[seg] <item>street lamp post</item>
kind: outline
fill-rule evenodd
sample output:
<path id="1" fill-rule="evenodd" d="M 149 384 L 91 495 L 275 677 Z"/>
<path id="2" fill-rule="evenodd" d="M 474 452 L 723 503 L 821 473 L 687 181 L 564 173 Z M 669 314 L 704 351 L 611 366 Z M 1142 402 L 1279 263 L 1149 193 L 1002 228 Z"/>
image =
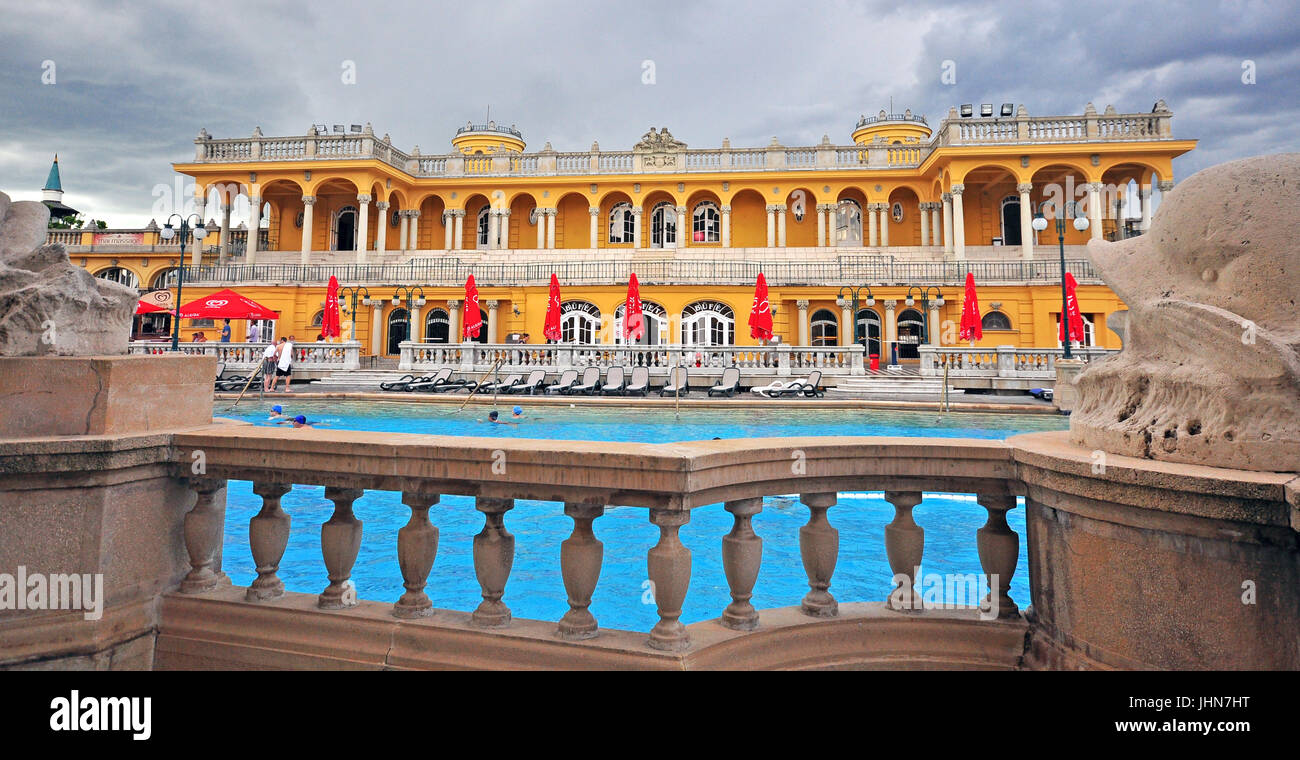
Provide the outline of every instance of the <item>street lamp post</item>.
<path id="1" fill-rule="evenodd" d="M 929 286 L 925 287 L 913 285 L 909 287 L 905 301 L 906 306 L 913 307 L 916 300 L 913 295 L 913 291 L 919 291 L 921 295 L 923 317 L 922 321 L 923 327 L 923 339 L 926 344 L 931 344 L 929 317 L 929 304 L 933 292 L 935 304 L 939 307 L 944 306 L 945 302 L 940 288 L 936 286 Z"/>
<path id="2" fill-rule="evenodd" d="M 1078 214 L 1078 202 L 1071 201 L 1065 203 L 1061 213 L 1056 213 L 1056 205 L 1052 204 L 1059 247 L 1062 305 L 1060 317 L 1064 359 L 1072 359 L 1068 322 L 1068 298 L 1065 278 L 1066 270 L 1064 247 L 1065 222 L 1067 218 L 1073 218 L 1073 227 L 1080 232 L 1088 230 L 1089 222 L 1087 218 Z M 1047 220 L 1042 209 L 1052 201 L 1043 201 L 1039 206 L 1032 223 L 1032 228 L 1040 233 L 1047 228 Z"/>
<path id="3" fill-rule="evenodd" d="M 345 296 L 350 296 L 350 306 L 351 330 L 350 341 L 356 341 L 355 333 L 358 299 L 359 297 L 363 298 L 368 302 L 370 298 L 367 288 L 363 286 L 348 286 L 339 288 L 339 295 L 341 300 Z"/>
<path id="4" fill-rule="evenodd" d="M 392 300 L 393 306 L 399 306 L 404 299 L 407 313 L 408 325 L 408 332 L 407 341 L 411 340 L 411 332 L 414 327 L 412 317 L 412 305 L 423 306 L 426 302 L 423 289 L 420 285 L 410 286 L 399 286 L 395 286 L 395 292 Z"/>
<path id="5" fill-rule="evenodd" d="M 863 303 L 868 307 L 875 306 L 875 300 L 870 287 L 863 284 L 863 286 L 845 286 L 841 287 L 837 296 L 837 304 L 843 306 L 846 301 L 851 302 L 851 310 L 850 325 L 854 343 L 859 342 L 857 326 L 860 297 L 861 292 L 865 289 L 867 296 Z M 861 339 L 861 343 L 866 351 L 868 343 L 868 337 L 864 329 Z"/>
<path id="6" fill-rule="evenodd" d="M 177 288 L 174 317 L 173 334 L 171 350 L 174 352 L 179 351 L 180 317 L 179 311 L 182 301 L 182 293 L 185 263 L 185 254 L 186 238 L 190 235 L 189 218 L 194 218 L 198 220 L 198 224 L 193 228 L 193 234 L 196 246 L 201 246 L 201 242 L 206 235 L 206 231 L 201 217 L 196 214 L 185 217 L 180 214 L 174 213 L 168 219 L 164 227 L 160 232 L 162 239 L 171 240 L 179 232 L 174 228 L 171 219 L 176 218 L 180 219 L 179 230 L 180 257 L 177 269 Z"/>

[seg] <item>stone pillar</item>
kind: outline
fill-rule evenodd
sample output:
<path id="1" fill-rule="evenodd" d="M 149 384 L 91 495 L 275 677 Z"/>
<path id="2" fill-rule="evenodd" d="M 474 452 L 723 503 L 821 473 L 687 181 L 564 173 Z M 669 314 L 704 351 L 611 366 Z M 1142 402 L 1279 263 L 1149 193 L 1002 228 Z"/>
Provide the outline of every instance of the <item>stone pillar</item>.
<path id="1" fill-rule="evenodd" d="M 221 571 L 219 559 L 224 535 L 226 481 L 213 478 L 195 478 L 190 480 L 189 487 L 196 495 L 195 505 L 183 518 L 183 536 L 191 568 L 180 584 L 180 593 L 197 594 L 212 590 L 220 586 L 231 585 L 228 576 Z M 25 588 L 18 593 L 27 593 Z"/>
<path id="2" fill-rule="evenodd" d="M 258 196 L 250 196 L 250 217 L 246 244 L 245 263 L 253 265 L 260 246 L 260 232 L 262 205 L 262 199 Z"/>
<path id="3" fill-rule="evenodd" d="M 230 254 L 230 230 L 231 204 L 224 196 L 220 205 L 220 210 L 222 219 L 220 231 L 219 246 L 219 261 L 223 263 L 227 260 Z"/>
<path id="4" fill-rule="evenodd" d="M 827 217 L 826 204 L 817 204 L 816 209 L 818 217 L 817 247 L 826 247 Z"/>
<path id="5" fill-rule="evenodd" d="M 1075 382 L 1077 377 L 1086 366 L 1082 360 L 1073 358 L 1068 360 L 1059 357 L 1054 363 L 1056 378 L 1053 388 L 1053 402 L 1060 412 L 1071 412 L 1077 404 L 1079 396 Z"/>
<path id="6" fill-rule="evenodd" d="M 1009 526 L 1006 520 L 1006 512 L 1016 507 L 1016 496 L 1005 493 L 979 493 L 976 501 L 987 510 L 987 523 L 977 531 L 977 549 L 982 568 L 990 583 L 990 593 L 983 601 L 981 609 L 988 612 L 997 611 L 996 618 L 1003 619 L 1018 616 L 1018 607 L 1009 594 L 1010 583 L 1018 562 L 1019 546 L 1019 537 Z"/>
<path id="7" fill-rule="evenodd" d="M 488 318 L 486 327 L 487 331 L 487 342 L 490 344 L 498 343 L 497 322 L 497 314 L 499 301 L 494 299 L 485 301 L 488 312 Z"/>
<path id="8" fill-rule="evenodd" d="M 856 328 L 855 321 L 855 315 L 851 314 L 851 302 L 846 299 L 839 299 L 838 303 L 841 307 L 841 321 L 839 346 L 848 346 L 854 342 L 855 332 Z"/>
<path id="9" fill-rule="evenodd" d="M 735 630 L 747 631 L 757 629 L 759 622 L 759 614 L 750 601 L 761 563 L 762 539 L 755 534 L 752 525 L 752 517 L 762 511 L 762 496 L 725 502 L 724 508 L 733 515 L 733 529 L 722 540 L 722 555 L 725 574 L 733 601 L 725 608 L 721 617 L 723 626 Z"/>
<path id="10" fill-rule="evenodd" d="M 961 260 L 965 258 L 965 229 L 962 197 L 964 193 L 964 185 L 955 183 L 952 187 L 953 209 L 953 250 L 956 259 Z"/>
<path id="11" fill-rule="evenodd" d="M 642 247 L 642 226 L 643 208 L 640 206 L 635 206 L 632 210 L 634 224 L 633 237 L 633 248 L 638 249 Z M 724 229 L 726 224 L 724 221 Z"/>
<path id="12" fill-rule="evenodd" d="M 310 257 L 312 250 L 313 226 L 313 211 L 315 200 L 315 196 L 303 196 L 304 210 L 304 214 L 302 230 L 301 253 L 301 264 L 305 265 L 309 263 Z"/>
<path id="13" fill-rule="evenodd" d="M 546 239 L 547 216 L 541 208 L 536 208 L 533 213 L 536 220 L 536 248 L 540 250 L 545 248 Z"/>
<path id="14" fill-rule="evenodd" d="M 839 543 L 837 530 L 828 521 L 827 510 L 837 504 L 837 492 L 801 494 L 800 501 L 810 509 L 810 516 L 807 524 L 801 527 L 799 532 L 800 552 L 810 589 L 801 602 L 801 612 L 813 617 L 833 617 L 838 615 L 838 603 L 828 591 L 838 556 Z"/>
<path id="15" fill-rule="evenodd" d="M 449 318 L 448 335 L 448 340 L 449 344 L 453 344 L 460 343 L 462 331 L 460 310 L 461 302 L 458 300 L 449 300 L 447 303 Z"/>
<path id="16" fill-rule="evenodd" d="M 920 227 L 920 245 L 927 248 L 930 244 L 929 225 L 929 203 L 919 203 Z"/>
<path id="17" fill-rule="evenodd" d="M 398 250 L 403 252 L 408 250 L 409 229 L 409 210 L 398 210 L 399 220 L 399 243 Z"/>
<path id="18" fill-rule="evenodd" d="M 786 247 L 787 206 L 784 204 L 777 204 L 777 245 L 782 248 Z"/>
<path id="19" fill-rule="evenodd" d="M 384 354 L 383 338 L 384 332 L 383 316 L 384 306 L 383 300 L 375 297 L 372 301 L 372 310 L 371 353 L 375 356 L 380 356 Z"/>
<path id="20" fill-rule="evenodd" d="M 889 597 L 888 604 L 890 608 L 902 611 L 918 611 L 922 609 L 922 599 L 916 573 L 922 562 L 924 543 L 924 531 L 913 519 L 912 510 L 923 501 L 921 492 L 907 491 L 885 491 L 885 499 L 892 504 L 895 510 L 894 520 L 885 527 L 885 540 L 888 562 L 894 577 L 894 588 Z"/>
<path id="21" fill-rule="evenodd" d="M 724 205 L 721 207 L 722 221 L 722 245 L 725 249 L 731 247 L 731 215 L 732 207 L 729 205 Z"/>
<path id="22" fill-rule="evenodd" d="M 680 248 L 685 247 L 691 241 L 692 235 L 692 230 L 687 224 L 687 210 L 685 206 L 676 206 L 677 219 L 675 247 Z"/>
<path id="23" fill-rule="evenodd" d="M 599 218 L 601 209 L 597 206 L 591 206 L 589 209 L 589 248 L 594 249 L 598 248 Z"/>
<path id="24" fill-rule="evenodd" d="M 1149 231 L 1152 215 L 1152 210 L 1151 206 L 1152 198 L 1152 187 L 1148 184 L 1139 186 L 1139 193 L 1141 208 L 1141 215 L 1140 228 L 1143 233 Z"/>
<path id="25" fill-rule="evenodd" d="M 453 241 L 455 218 L 455 214 L 453 210 L 444 210 L 442 217 L 444 228 L 444 251 L 449 251 L 453 249 Z"/>
<path id="26" fill-rule="evenodd" d="M 326 487 L 324 497 L 334 503 L 334 511 L 329 520 L 321 526 L 321 544 L 323 557 L 328 573 L 329 583 L 318 597 L 318 606 L 322 609 L 342 609 L 355 606 L 359 603 L 355 587 L 350 578 L 361 544 L 363 525 L 353 514 L 353 503 L 365 493 L 362 489 Z"/>
<path id="27" fill-rule="evenodd" d="M 1101 204 L 1101 194 L 1102 182 L 1089 183 L 1088 202 L 1088 213 L 1090 224 L 1090 240 L 1100 240 L 1103 236 L 1102 222 L 1103 216 L 1103 210 Z"/>
<path id="28" fill-rule="evenodd" d="M 454 225 L 453 248 L 458 251 L 463 248 L 463 236 L 464 218 L 466 213 L 464 209 L 457 209 L 453 211 L 454 218 Z"/>
<path id="29" fill-rule="evenodd" d="M 889 247 L 889 226 L 891 218 L 891 207 L 889 203 L 884 203 L 879 206 L 880 224 L 880 245 L 883 247 Z"/>
<path id="30" fill-rule="evenodd" d="M 1030 201 L 1030 193 L 1032 189 L 1032 183 L 1018 183 L 1017 188 L 1020 201 L 1020 229 L 1022 241 L 1022 254 L 1024 259 L 1029 260 L 1033 259 L 1034 230 L 1032 228 L 1033 208 Z"/>
<path id="31" fill-rule="evenodd" d="M 942 193 L 942 241 L 945 255 L 952 254 L 954 250 L 953 235 L 953 202 L 951 193 Z"/>
<path id="32" fill-rule="evenodd" d="M 388 201 L 379 201 L 375 203 L 377 214 L 377 223 L 376 242 L 375 249 L 378 254 L 382 255 L 386 250 L 386 236 L 390 218 L 388 212 L 390 205 Z"/>
<path id="33" fill-rule="evenodd" d="M 681 543 L 678 533 L 680 527 L 690 521 L 690 511 L 650 509 L 650 521 L 660 529 L 659 542 L 648 551 L 647 560 L 650 587 L 660 619 L 651 630 L 647 644 L 654 649 L 677 651 L 687 648 L 690 642 L 688 633 L 680 618 L 691 575 L 691 551 Z"/>
<path id="34" fill-rule="evenodd" d="M 421 210 L 414 209 L 409 212 L 410 216 L 410 230 L 408 240 L 409 246 L 408 250 L 419 250 L 419 219 L 421 215 Z"/>
<path id="35" fill-rule="evenodd" d="M 488 211 L 488 225 L 487 250 L 497 250 L 499 241 L 499 210 L 490 208 Z"/>
<path id="36" fill-rule="evenodd" d="M 766 246 L 770 248 L 775 246 L 776 231 L 775 212 L 776 206 L 770 204 L 766 206 L 767 220 L 767 227 Z"/>
<path id="37" fill-rule="evenodd" d="M 291 524 L 291 517 L 281 509 L 281 497 L 291 491 L 292 485 L 254 481 L 253 492 L 262 498 L 261 511 L 249 521 L 249 542 L 258 576 L 247 589 L 245 596 L 247 601 L 262 601 L 284 596 L 284 584 L 278 577 L 277 572 L 287 545 Z"/>
<path id="38" fill-rule="evenodd" d="M 940 202 L 930 203 L 931 209 L 931 226 L 933 238 L 932 245 L 937 246 L 948 243 L 946 238 L 941 239 L 941 231 L 942 227 L 941 220 L 942 212 L 944 205 Z"/>
<path id="39" fill-rule="evenodd" d="M 558 212 L 558 208 L 551 208 L 546 210 L 546 212 L 549 218 L 547 226 L 547 249 L 555 249 L 556 245 L 556 232 L 555 228 Z"/>
<path id="40" fill-rule="evenodd" d="M 507 208 L 499 209 L 498 238 L 498 250 L 509 250 L 510 232 L 510 226 L 509 222 L 511 214 L 511 209 Z"/>
<path id="41" fill-rule="evenodd" d="M 875 247 L 879 245 L 878 229 L 878 204 L 867 204 L 865 212 L 867 217 L 868 225 L 868 236 L 867 245 L 871 247 Z"/>
<path id="42" fill-rule="evenodd" d="M 798 346 L 810 346 L 808 314 L 809 300 L 801 300 L 796 301 L 798 316 Z"/>
<path id="43" fill-rule="evenodd" d="M 432 603 L 424 590 L 436 557 L 440 530 L 429 522 L 428 513 L 431 506 L 439 503 L 439 495 L 404 491 L 402 501 L 412 510 L 409 522 L 398 531 L 398 562 L 403 577 L 404 593 L 394 605 L 392 613 L 395 617 L 406 619 L 428 616 L 432 611 Z"/>
<path id="44" fill-rule="evenodd" d="M 511 620 L 511 612 L 502 599 L 514 560 L 515 538 L 504 526 L 504 514 L 514 507 L 514 499 L 478 496 L 476 500 L 476 509 L 484 513 L 485 520 L 484 529 L 473 538 L 473 564 L 482 592 L 482 601 L 472 614 L 471 621 L 474 625 L 485 627 L 499 627 L 508 625 Z"/>
<path id="45" fill-rule="evenodd" d="M 589 610 L 592 595 L 597 584 L 603 559 L 603 544 L 593 535 L 592 522 L 605 513 L 605 506 L 576 503 L 565 503 L 564 513 L 573 519 L 574 527 L 570 537 L 561 542 L 561 566 L 562 576 L 570 608 L 558 623 L 558 634 L 562 639 L 571 641 L 589 639 L 597 635 L 597 621 Z"/>
<path id="46" fill-rule="evenodd" d="M 897 300 L 885 300 L 885 319 L 884 332 L 885 342 L 881 349 L 886 364 L 892 363 L 897 340 L 897 328 L 895 312 Z"/>
<path id="47" fill-rule="evenodd" d="M 938 346 L 941 344 L 940 327 L 940 307 L 936 301 L 930 301 L 929 304 L 928 316 L 929 324 L 927 331 L 928 345 Z"/>
<path id="48" fill-rule="evenodd" d="M 359 223 L 354 242 L 356 247 L 357 255 L 356 259 L 358 264 L 365 263 L 369 246 L 368 235 L 370 194 L 358 194 L 357 198 L 359 210 Z"/>

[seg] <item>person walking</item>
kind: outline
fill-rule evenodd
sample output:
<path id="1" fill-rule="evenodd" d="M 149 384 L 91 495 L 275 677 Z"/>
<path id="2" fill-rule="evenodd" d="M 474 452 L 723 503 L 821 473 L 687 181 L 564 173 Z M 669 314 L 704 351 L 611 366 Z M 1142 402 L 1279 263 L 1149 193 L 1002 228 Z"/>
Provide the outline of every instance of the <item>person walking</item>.
<path id="1" fill-rule="evenodd" d="M 262 371 L 263 375 L 262 382 L 264 392 L 269 392 L 273 390 L 276 378 L 276 372 L 278 361 L 278 346 L 274 343 L 269 343 L 262 356 L 263 367 Z"/>
<path id="2" fill-rule="evenodd" d="M 230 324 L 230 319 L 225 319 L 220 336 L 220 342 L 225 343 L 231 342 L 231 338 L 232 330 Z"/>
<path id="3" fill-rule="evenodd" d="M 258 322 L 252 321 L 249 325 L 247 332 L 247 342 L 251 343 L 255 343 L 259 342 L 260 336 L 260 328 Z"/>
<path id="4" fill-rule="evenodd" d="M 277 365 L 275 375 L 275 380 L 277 384 L 282 377 L 285 385 L 284 391 L 289 393 L 290 389 L 294 345 L 291 341 L 282 337 L 279 345 Z"/>

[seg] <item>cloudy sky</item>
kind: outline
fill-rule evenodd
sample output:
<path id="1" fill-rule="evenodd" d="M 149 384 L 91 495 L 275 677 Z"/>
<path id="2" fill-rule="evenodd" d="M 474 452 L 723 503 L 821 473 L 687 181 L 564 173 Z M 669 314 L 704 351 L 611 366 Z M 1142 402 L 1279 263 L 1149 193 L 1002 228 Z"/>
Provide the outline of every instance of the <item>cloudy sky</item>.
<path id="1" fill-rule="evenodd" d="M 114 226 L 141 226 L 150 219 L 157 185 L 173 185 L 172 162 L 189 160 L 200 127 L 219 137 L 303 134 L 311 123 L 370 123 L 405 151 L 446 152 L 455 127 L 490 114 L 499 122 L 518 124 L 533 151 L 549 140 L 557 150 L 628 149 L 651 126 L 664 126 L 693 147 L 766 145 L 774 135 L 787 145 L 811 145 L 827 135 L 845 145 L 858 116 L 890 106 L 925 114 L 936 125 L 952 104 L 987 102 L 1024 104 L 1031 115 L 1081 114 L 1086 103 L 1143 113 L 1162 97 L 1174 112 L 1174 135 L 1200 139 L 1199 149 L 1175 162 L 1177 178 L 1231 158 L 1300 148 L 1300 0 L 1253 2 L 883 2 L 836 0 L 719 2 L 542 0 L 480 2 L 358 3 L 339 0 L 196 3 L 151 1 L 46 3 L 0 0 L 0 189 L 18 199 L 38 199 L 53 153 L 59 153 L 66 203 Z M 343 82 L 345 62 L 355 63 L 355 85 Z M 941 81 L 946 61 L 955 71 L 955 85 Z M 653 62 L 653 83 L 646 83 L 647 61 Z"/>

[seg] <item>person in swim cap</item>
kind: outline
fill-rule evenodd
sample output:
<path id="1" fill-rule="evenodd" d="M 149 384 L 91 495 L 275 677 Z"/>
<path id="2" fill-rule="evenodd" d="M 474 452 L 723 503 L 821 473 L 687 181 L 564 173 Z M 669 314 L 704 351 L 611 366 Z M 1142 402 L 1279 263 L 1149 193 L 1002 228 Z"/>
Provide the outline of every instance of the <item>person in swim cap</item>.
<path id="1" fill-rule="evenodd" d="M 282 405 L 274 405 L 271 409 L 271 414 L 268 419 L 275 419 L 284 417 Z"/>
<path id="2" fill-rule="evenodd" d="M 519 406 L 513 406 L 512 417 L 516 419 L 522 417 L 523 413 L 523 409 Z"/>
<path id="3" fill-rule="evenodd" d="M 517 423 L 509 421 L 500 420 L 498 411 L 494 410 L 488 413 L 487 421 L 492 424 L 501 425 L 516 425 Z M 482 420 L 478 420 L 478 422 L 482 422 Z"/>
<path id="4" fill-rule="evenodd" d="M 298 428 L 306 426 L 313 426 L 318 423 L 308 421 L 304 415 L 299 415 L 293 418 L 293 427 Z"/>

